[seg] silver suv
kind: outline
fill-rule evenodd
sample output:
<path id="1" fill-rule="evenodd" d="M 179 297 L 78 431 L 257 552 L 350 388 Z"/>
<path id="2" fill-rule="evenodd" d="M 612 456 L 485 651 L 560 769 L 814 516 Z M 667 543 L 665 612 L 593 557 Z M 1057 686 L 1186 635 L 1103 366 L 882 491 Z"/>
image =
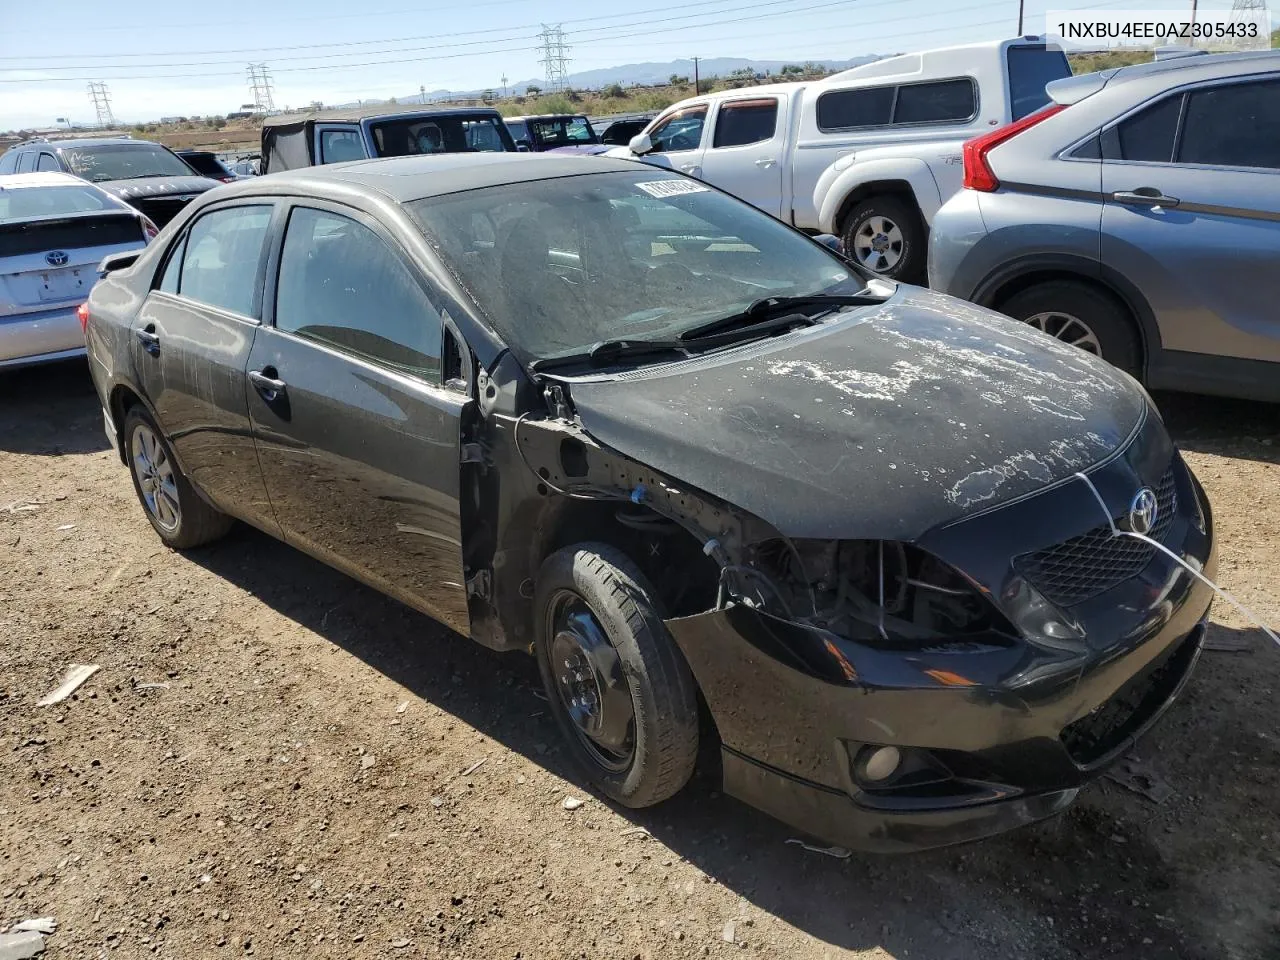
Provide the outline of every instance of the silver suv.
<path id="1" fill-rule="evenodd" d="M 964 186 L 934 217 L 928 278 L 934 289 L 995 308 L 1106 359 L 1155 387 L 1280 401 L 1280 50 L 1255 53 L 1188 56 L 1056 81 L 1047 86 L 1052 102 L 1041 111 L 964 144 Z"/>

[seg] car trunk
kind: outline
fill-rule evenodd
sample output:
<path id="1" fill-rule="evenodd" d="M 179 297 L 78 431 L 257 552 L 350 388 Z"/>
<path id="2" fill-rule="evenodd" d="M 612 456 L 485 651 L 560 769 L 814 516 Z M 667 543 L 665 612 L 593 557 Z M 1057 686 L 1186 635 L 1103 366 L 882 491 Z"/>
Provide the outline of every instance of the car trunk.
<path id="1" fill-rule="evenodd" d="M 96 266 L 105 255 L 123 250 L 138 248 L 146 243 L 140 218 L 124 212 L 118 214 L 60 217 L 51 219 L 0 224 L 0 314 L 7 315 L 45 310 L 84 299 L 97 278 Z"/>

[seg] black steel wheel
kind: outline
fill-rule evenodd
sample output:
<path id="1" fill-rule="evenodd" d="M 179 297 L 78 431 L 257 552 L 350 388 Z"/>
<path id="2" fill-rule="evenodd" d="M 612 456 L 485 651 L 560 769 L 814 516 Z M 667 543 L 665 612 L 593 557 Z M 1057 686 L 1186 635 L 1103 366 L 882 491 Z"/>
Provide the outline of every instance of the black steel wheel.
<path id="1" fill-rule="evenodd" d="M 559 550 L 543 562 L 534 599 L 538 613 L 537 659 L 554 717 L 591 784 L 605 794 L 628 807 L 643 807 L 665 800 L 683 788 L 693 773 L 699 744 L 695 685 L 687 664 L 666 628 L 653 591 L 646 578 L 622 552 L 604 544 L 582 544 Z"/>

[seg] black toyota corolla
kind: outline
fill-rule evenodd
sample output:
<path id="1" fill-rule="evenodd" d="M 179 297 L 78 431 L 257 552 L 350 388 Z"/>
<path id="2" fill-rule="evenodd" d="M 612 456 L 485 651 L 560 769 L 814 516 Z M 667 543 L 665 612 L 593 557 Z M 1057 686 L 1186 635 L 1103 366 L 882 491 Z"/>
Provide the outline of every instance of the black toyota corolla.
<path id="1" fill-rule="evenodd" d="M 973 839 L 1054 814 L 1154 721 L 1180 690 L 1199 654 L 1210 590 L 1151 541 L 1211 576 L 1215 556 L 1209 505 L 1146 395 L 1128 376 L 1041 333 L 955 299 L 865 276 L 825 246 L 703 183 L 619 160 L 476 154 L 357 162 L 244 181 L 199 198 L 135 260 L 116 258 L 88 301 L 87 347 L 110 438 L 129 468 L 145 514 L 165 544 L 185 550 L 215 539 L 239 518 L 497 649 L 534 652 L 558 723 L 592 785 L 624 806 L 641 807 L 673 796 L 691 777 L 702 733 L 719 743 L 725 790 L 814 835 L 860 849 L 909 850 Z"/>

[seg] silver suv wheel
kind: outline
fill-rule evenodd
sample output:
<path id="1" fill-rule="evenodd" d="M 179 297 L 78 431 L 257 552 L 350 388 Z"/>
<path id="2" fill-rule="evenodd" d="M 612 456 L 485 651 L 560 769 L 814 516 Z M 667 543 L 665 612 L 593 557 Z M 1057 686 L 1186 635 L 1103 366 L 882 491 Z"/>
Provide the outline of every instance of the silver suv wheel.
<path id="1" fill-rule="evenodd" d="M 1098 337 L 1091 327 L 1078 317 L 1059 311 L 1051 311 L 1035 314 L 1026 318 L 1024 322 L 1065 343 L 1105 359 Z"/>

